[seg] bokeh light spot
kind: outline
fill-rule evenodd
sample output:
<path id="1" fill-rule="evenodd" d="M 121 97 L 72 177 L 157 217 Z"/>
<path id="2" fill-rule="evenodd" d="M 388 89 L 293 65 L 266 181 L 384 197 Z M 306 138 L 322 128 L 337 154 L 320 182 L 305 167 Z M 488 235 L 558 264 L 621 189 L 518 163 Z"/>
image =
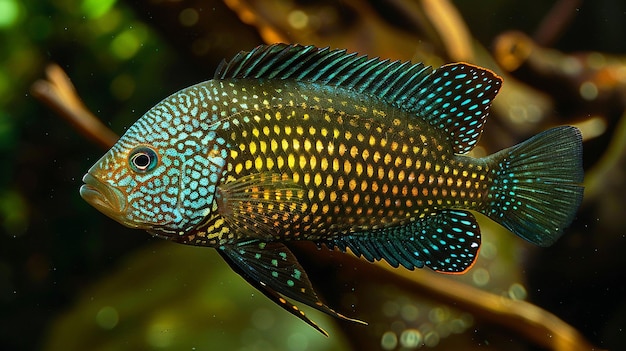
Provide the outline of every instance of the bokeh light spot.
<path id="1" fill-rule="evenodd" d="M 118 311 L 114 308 L 109 306 L 105 306 L 98 311 L 96 315 L 96 322 L 98 326 L 104 329 L 110 330 L 116 327 L 119 321 L 119 316 Z"/>
<path id="2" fill-rule="evenodd" d="M 114 4 L 115 4 L 116 0 L 83 0 L 81 7 L 82 12 L 89 18 L 93 19 L 101 16 L 108 12 Z"/>
<path id="3" fill-rule="evenodd" d="M 18 1 L 12 0 L 0 0 L 0 29 L 12 27 L 15 23 L 16 24 L 20 16 L 20 7 Z"/>

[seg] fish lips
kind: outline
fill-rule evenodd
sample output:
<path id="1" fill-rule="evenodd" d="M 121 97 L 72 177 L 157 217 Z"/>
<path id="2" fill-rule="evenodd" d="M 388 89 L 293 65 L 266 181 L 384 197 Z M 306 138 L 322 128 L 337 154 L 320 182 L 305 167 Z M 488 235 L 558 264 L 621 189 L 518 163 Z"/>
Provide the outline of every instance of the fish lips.
<path id="1" fill-rule="evenodd" d="M 80 194 L 83 199 L 91 205 L 109 217 L 125 225 L 129 226 L 125 218 L 125 214 L 127 203 L 124 194 L 119 190 L 102 182 L 91 174 L 87 173 L 83 178 L 84 185 L 81 186 L 80 190 Z"/>

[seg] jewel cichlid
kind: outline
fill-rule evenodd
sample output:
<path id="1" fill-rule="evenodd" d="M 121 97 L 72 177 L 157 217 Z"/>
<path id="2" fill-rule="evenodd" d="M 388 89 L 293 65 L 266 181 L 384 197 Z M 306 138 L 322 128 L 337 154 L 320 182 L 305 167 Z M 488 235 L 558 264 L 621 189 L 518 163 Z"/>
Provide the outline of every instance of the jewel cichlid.
<path id="1" fill-rule="evenodd" d="M 164 99 L 140 118 L 84 176 L 80 194 L 88 203 L 118 222 L 182 244 L 214 247 L 236 272 L 277 304 L 327 335 L 286 297 L 340 318 L 365 323 L 339 314 L 319 300 L 303 268 L 284 242 L 300 239 L 343 251 L 347 249 L 369 261 L 385 260 L 394 267 L 403 266 L 409 270 L 426 266 L 442 273 L 462 273 L 471 267 L 478 255 L 481 238 L 476 218 L 468 210 L 480 212 L 531 243 L 546 247 L 556 241 L 573 219 L 583 195 L 582 144 L 580 131 L 568 125 L 547 130 L 517 145 L 480 159 L 466 156 L 480 138 L 490 105 L 502 83 L 501 77 L 486 69 L 463 63 L 449 64 L 434 70 L 421 64 L 385 60 L 310 46 L 276 44 L 241 53 L 219 66 L 213 79 L 182 90 Z"/>

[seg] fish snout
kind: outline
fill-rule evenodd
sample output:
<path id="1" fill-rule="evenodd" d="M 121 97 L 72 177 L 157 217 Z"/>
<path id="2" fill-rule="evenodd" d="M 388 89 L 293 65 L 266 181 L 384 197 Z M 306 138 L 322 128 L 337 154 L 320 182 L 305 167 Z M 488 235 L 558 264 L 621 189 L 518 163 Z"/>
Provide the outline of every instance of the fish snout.
<path id="1" fill-rule="evenodd" d="M 80 194 L 83 199 L 91 205 L 109 217 L 121 223 L 125 222 L 124 216 L 127 204 L 124 194 L 120 190 L 101 181 L 90 173 L 87 173 L 83 178 L 84 185 L 81 186 L 80 190 Z"/>

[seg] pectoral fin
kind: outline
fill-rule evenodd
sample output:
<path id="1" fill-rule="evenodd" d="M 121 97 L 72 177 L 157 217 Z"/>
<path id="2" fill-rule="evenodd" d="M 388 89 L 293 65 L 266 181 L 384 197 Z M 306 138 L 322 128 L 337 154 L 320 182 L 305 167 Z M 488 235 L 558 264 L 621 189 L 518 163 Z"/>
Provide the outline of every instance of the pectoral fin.
<path id="1" fill-rule="evenodd" d="M 281 296 L 281 295 L 306 304 L 332 316 L 358 323 L 367 324 L 362 321 L 349 318 L 335 311 L 323 303 L 316 294 L 306 273 L 293 254 L 284 244 L 276 242 L 263 242 L 254 240 L 230 246 L 221 246 L 218 251 L 237 273 L 241 275 L 248 282 L 281 307 L 304 321 L 328 337 L 328 333 L 307 317 L 304 312 Z"/>
<path id="2" fill-rule="evenodd" d="M 218 209 L 231 228 L 251 238 L 256 238 L 266 241 L 274 240 L 278 228 L 290 226 L 298 218 L 302 215 L 303 208 L 307 202 L 305 191 L 290 179 L 275 173 L 267 172 L 248 175 L 228 182 L 218 187 L 217 195 Z"/>

